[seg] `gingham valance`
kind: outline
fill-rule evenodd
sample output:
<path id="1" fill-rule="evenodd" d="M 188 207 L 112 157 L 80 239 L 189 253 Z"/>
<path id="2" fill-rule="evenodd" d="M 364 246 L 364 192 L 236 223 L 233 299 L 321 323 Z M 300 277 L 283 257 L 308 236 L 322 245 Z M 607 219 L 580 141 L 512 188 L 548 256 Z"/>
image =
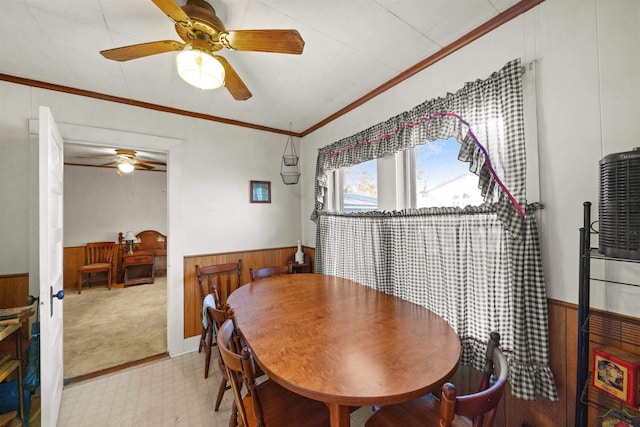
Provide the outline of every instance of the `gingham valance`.
<path id="1" fill-rule="evenodd" d="M 338 141 L 319 150 L 316 167 L 315 204 L 311 219 L 317 222 L 318 214 L 324 207 L 329 171 L 375 159 L 433 141 L 453 137 L 461 144 L 458 159 L 470 164 L 469 169 L 479 176 L 479 183 L 485 202 L 495 204 L 498 216 L 516 236 L 522 233 L 524 212 L 521 207 L 526 205 L 525 188 L 526 169 L 522 88 L 522 69 L 519 59 L 514 59 L 487 79 L 468 83 L 459 91 L 441 98 L 433 99 L 356 134 Z"/>

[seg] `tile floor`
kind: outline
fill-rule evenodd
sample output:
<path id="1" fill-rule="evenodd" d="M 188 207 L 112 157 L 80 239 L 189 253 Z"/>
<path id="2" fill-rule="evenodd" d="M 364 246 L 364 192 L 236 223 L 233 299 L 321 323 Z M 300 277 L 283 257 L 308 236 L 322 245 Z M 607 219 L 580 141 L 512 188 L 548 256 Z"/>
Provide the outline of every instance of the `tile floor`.
<path id="1" fill-rule="evenodd" d="M 214 412 L 213 408 L 220 380 L 216 362 L 212 359 L 209 378 L 205 380 L 203 373 L 204 353 L 193 352 L 173 358 L 153 362 L 64 387 L 58 422 L 58 427 L 72 427 L 133 426 L 137 427 L 152 426 L 227 427 L 233 397 L 230 391 L 226 392 L 218 412 Z M 366 420 L 371 415 L 371 408 L 363 407 L 351 415 L 351 427 L 363 427 Z"/>

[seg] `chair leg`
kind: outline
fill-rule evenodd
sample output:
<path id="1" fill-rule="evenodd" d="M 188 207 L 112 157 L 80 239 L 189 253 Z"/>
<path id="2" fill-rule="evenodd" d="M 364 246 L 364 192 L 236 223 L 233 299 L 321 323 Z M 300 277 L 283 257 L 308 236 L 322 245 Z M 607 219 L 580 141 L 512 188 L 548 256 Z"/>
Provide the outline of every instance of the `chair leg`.
<path id="1" fill-rule="evenodd" d="M 107 272 L 108 284 L 108 290 L 111 290 L 112 280 L 111 274 L 111 270 L 110 268 Z"/>
<path id="2" fill-rule="evenodd" d="M 227 388 L 227 382 L 226 378 L 222 378 L 222 380 L 220 384 L 216 400 L 214 411 L 218 411 L 221 401 Z"/>
<path id="3" fill-rule="evenodd" d="M 232 402 L 232 406 L 231 413 L 229 423 L 229 427 L 237 427 L 239 426 L 237 412 L 237 408 L 235 400 Z"/>
<path id="4" fill-rule="evenodd" d="M 203 326 L 198 351 L 200 353 L 205 346 L 205 341 L 206 331 Z"/>
<path id="5" fill-rule="evenodd" d="M 212 325 L 209 325 L 209 326 L 206 331 L 205 346 L 204 344 L 205 350 L 205 367 L 204 379 L 208 378 L 209 369 L 211 356 L 211 345 L 213 333 L 212 332 Z"/>
<path id="6" fill-rule="evenodd" d="M 81 294 L 82 286 L 83 277 L 83 273 L 81 272 L 80 272 L 78 277 L 77 288 L 78 294 Z"/>

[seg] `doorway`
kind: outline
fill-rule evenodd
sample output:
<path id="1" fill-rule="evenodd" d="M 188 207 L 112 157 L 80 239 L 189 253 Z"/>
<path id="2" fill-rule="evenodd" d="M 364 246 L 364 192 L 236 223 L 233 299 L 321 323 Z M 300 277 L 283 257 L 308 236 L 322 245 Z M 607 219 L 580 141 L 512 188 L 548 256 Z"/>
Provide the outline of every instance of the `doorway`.
<path id="1" fill-rule="evenodd" d="M 64 213 L 65 281 L 66 289 L 64 327 L 64 377 L 66 383 L 99 375 L 165 356 L 167 352 L 167 275 L 159 271 L 159 263 L 167 264 L 164 256 L 154 256 L 164 251 L 167 231 L 167 193 L 166 154 L 144 150 L 124 149 L 65 142 L 64 147 Z M 108 290 L 105 272 L 91 287 L 84 286 L 80 294 L 76 291 L 77 267 L 82 264 L 85 245 L 90 242 L 114 242 L 112 285 Z M 139 242 L 134 243 L 137 254 L 146 254 L 156 265 L 153 271 L 159 274 L 150 284 L 147 280 L 135 286 L 125 286 L 123 279 L 123 261 L 128 255 L 121 235 L 146 236 L 151 233 L 163 241 Z M 125 173 L 117 167 L 123 164 L 132 166 L 133 170 Z M 137 325 L 144 325 L 144 333 Z"/>
<path id="2" fill-rule="evenodd" d="M 167 242 L 167 286 L 166 290 L 167 306 L 167 348 L 170 356 L 182 353 L 189 347 L 183 337 L 184 315 L 184 297 L 183 293 L 184 281 L 183 271 L 184 265 L 184 252 L 181 238 L 183 234 L 182 215 L 182 166 L 183 160 L 182 141 L 177 139 L 77 125 L 58 123 L 58 130 L 65 142 L 80 143 L 91 145 L 106 145 L 119 146 L 118 141 L 130 141 L 127 145 L 155 151 L 166 152 L 168 169 L 167 178 L 167 235 L 178 237 Z M 30 252 L 29 261 L 29 287 L 31 292 L 43 294 L 40 277 L 39 228 L 41 216 L 33 212 L 29 217 L 30 230 L 29 241 Z M 38 183 L 39 167 L 42 162 L 50 163 L 50 158 L 39 159 L 39 149 L 40 123 L 38 119 L 29 119 L 30 175 L 36 179 L 32 182 Z M 51 331 L 44 327 L 41 336 L 42 341 L 52 340 Z M 37 190 L 32 192 L 36 197 L 30 197 L 30 206 L 39 206 Z M 42 379 L 51 375 L 49 365 L 43 365 Z M 58 310 L 61 321 L 63 310 Z M 59 194 L 63 195 L 62 189 Z"/>
<path id="3" fill-rule="evenodd" d="M 58 123 L 58 127 L 66 143 L 75 143 L 123 148 L 132 147 L 142 150 L 156 151 L 166 153 L 167 157 L 167 243 L 167 348 L 170 356 L 177 355 L 191 349 L 190 342 L 186 341 L 183 334 L 184 326 L 184 252 L 182 240 L 183 230 L 182 198 L 183 178 L 183 141 L 178 139 L 145 134 L 64 123 Z M 37 137 L 39 133 L 39 120 L 29 119 L 29 135 L 37 148 Z M 37 252 L 30 255 L 30 271 L 38 272 L 38 257 Z M 30 288 L 37 288 L 39 281 L 38 275 L 33 273 L 30 277 Z M 30 247 L 38 248 L 37 232 L 30 235 Z M 32 216 L 30 220 L 35 231 L 38 227 L 38 217 Z M 37 162 L 33 162 L 34 174 L 37 174 Z M 127 140 L 127 144 L 120 142 Z"/>

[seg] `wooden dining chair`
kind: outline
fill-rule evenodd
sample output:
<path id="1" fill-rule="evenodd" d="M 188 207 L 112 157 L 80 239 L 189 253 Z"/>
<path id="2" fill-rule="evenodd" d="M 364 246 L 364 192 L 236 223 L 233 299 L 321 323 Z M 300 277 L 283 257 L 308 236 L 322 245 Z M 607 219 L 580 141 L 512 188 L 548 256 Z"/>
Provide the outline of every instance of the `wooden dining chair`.
<path id="1" fill-rule="evenodd" d="M 208 378 L 208 367 L 210 363 L 212 342 L 217 331 L 228 318 L 227 311 L 230 306 L 226 305 L 220 308 L 207 307 L 207 314 L 209 322 L 205 339 L 205 378 Z M 221 402 L 225 392 L 230 388 L 226 368 L 218 350 L 218 358 L 217 363 L 222 377 L 221 380 L 216 399 L 214 410 L 218 411 Z"/>
<path id="2" fill-rule="evenodd" d="M 102 280 L 101 278 L 97 279 L 94 277 L 95 273 L 106 272 L 108 289 L 111 290 L 112 278 L 113 258 L 114 254 L 115 242 L 93 242 L 87 244 L 85 250 L 85 258 L 84 265 L 80 267 L 78 271 L 77 286 L 78 294 L 81 294 L 83 283 L 92 283 L 98 280 Z"/>
<path id="3" fill-rule="evenodd" d="M 204 306 L 204 299 L 209 293 L 215 298 L 215 307 L 220 308 L 226 303 L 226 299 L 231 292 L 239 287 L 241 278 L 242 268 L 242 259 L 239 259 L 237 263 L 232 263 L 218 264 L 206 266 L 195 266 L 198 289 L 200 300 L 200 310 L 196 310 L 197 313 L 202 313 L 203 318 L 206 314 L 206 309 Z M 203 325 L 198 351 L 201 352 L 205 345 L 206 329 Z M 208 367 L 204 370 L 208 373 Z"/>
<path id="4" fill-rule="evenodd" d="M 508 375 L 508 362 L 499 347 L 499 334 L 492 331 L 487 348 L 486 357 L 481 384 L 477 393 L 462 396 L 458 396 L 455 385 L 448 383 L 444 384 L 439 400 L 430 394 L 408 402 L 394 405 L 384 406 L 376 412 L 367 420 L 365 427 L 393 427 L 397 426 L 410 427 L 438 426 L 443 427 L 460 427 L 464 426 L 483 427 L 491 427 L 494 421 L 497 407 L 501 401 Z M 491 384 L 492 374 L 496 381 Z"/>
<path id="5" fill-rule="evenodd" d="M 199 264 L 195 266 L 201 301 L 215 287 L 217 290 L 221 305 L 224 305 L 229 294 L 234 290 L 240 286 L 241 275 L 242 271 L 242 261 L 240 258 L 237 263 L 232 263 L 218 264 L 200 267 Z"/>
<path id="6" fill-rule="evenodd" d="M 211 341 L 226 319 L 232 319 L 235 328 L 234 339 L 236 340 L 235 347 L 240 349 L 245 344 L 241 341 L 239 332 L 235 322 L 234 311 L 227 303 L 221 308 L 207 307 L 207 314 L 213 327 L 208 333 L 205 342 L 206 348 L 208 352 L 205 353 L 208 365 L 210 358 L 210 354 L 212 345 Z M 218 349 L 218 358 L 217 363 L 222 377 L 216 398 L 214 410 L 218 411 L 220 404 L 225 392 L 230 388 L 229 380 L 224 363 Z M 258 366 L 256 366 L 256 378 L 265 375 L 264 371 Z"/>
<path id="7" fill-rule="evenodd" d="M 258 269 L 250 268 L 250 278 L 252 282 L 259 279 L 272 276 L 284 274 L 289 274 L 293 273 L 293 262 L 289 261 L 288 265 L 273 266 L 269 267 L 265 267 Z"/>
<path id="8" fill-rule="evenodd" d="M 217 339 L 217 345 L 225 365 L 234 395 L 235 407 L 230 425 L 237 421 L 237 425 L 243 427 L 256 427 L 260 426 L 275 427 L 325 427 L 330 425 L 328 408 L 324 403 L 301 396 L 286 389 L 269 379 L 256 383 L 256 367 L 251 349 L 247 347 L 239 347 L 237 333 L 232 318 L 228 318 L 218 330 Z M 242 384 L 246 387 L 246 393 L 242 395 Z"/>

